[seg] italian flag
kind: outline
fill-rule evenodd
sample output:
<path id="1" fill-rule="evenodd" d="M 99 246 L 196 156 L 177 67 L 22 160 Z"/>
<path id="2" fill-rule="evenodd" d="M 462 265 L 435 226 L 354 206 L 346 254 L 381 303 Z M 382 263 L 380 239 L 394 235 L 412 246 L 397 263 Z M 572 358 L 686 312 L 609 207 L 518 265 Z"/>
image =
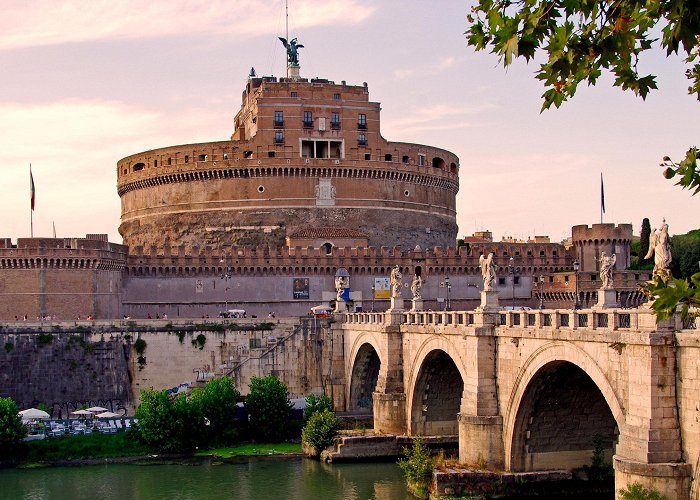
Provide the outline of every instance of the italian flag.
<path id="1" fill-rule="evenodd" d="M 33 176 L 31 170 L 31 164 L 30 167 L 30 184 L 31 204 L 31 210 L 34 211 L 35 207 L 35 185 L 33 180 Z"/>

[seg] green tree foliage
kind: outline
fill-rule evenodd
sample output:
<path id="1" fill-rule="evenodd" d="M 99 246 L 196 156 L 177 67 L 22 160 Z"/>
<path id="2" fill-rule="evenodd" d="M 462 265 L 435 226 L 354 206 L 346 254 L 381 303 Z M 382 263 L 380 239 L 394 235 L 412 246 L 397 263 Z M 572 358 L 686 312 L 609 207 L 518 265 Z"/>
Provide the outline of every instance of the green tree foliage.
<path id="1" fill-rule="evenodd" d="M 334 413 L 328 409 L 323 409 L 312 414 L 302 431 L 302 437 L 303 441 L 314 447 L 320 452 L 328 446 L 332 444 L 335 437 L 340 427 L 340 422 Z"/>
<path id="2" fill-rule="evenodd" d="M 619 489 L 619 492 L 621 500 L 666 500 L 666 497 L 662 495 L 656 490 L 649 490 L 639 483 L 632 483 L 623 489 Z"/>
<path id="3" fill-rule="evenodd" d="M 698 265 L 700 261 L 700 229 L 696 229 L 685 234 L 676 235 L 671 238 L 672 251 L 673 259 L 671 265 L 671 271 L 675 277 L 684 278 L 689 278 L 696 273 L 700 271 Z"/>
<path id="4" fill-rule="evenodd" d="M 650 240 L 651 231 L 651 227 L 650 222 L 648 218 L 644 218 L 642 222 L 640 234 L 640 246 L 638 255 L 640 263 L 643 262 L 644 258 L 648 252 Z"/>
<path id="5" fill-rule="evenodd" d="M 204 416 L 199 402 L 187 400 L 186 395 L 182 394 L 173 400 L 163 391 L 149 389 L 141 391 L 141 402 L 134 415 L 138 420 L 138 429 L 142 440 L 148 445 L 159 450 L 169 452 L 187 452 L 191 451 L 204 442 L 205 430 Z"/>
<path id="6" fill-rule="evenodd" d="M 405 448 L 403 451 L 406 457 L 405 459 L 400 459 L 398 463 L 404 474 L 408 483 L 416 493 L 422 494 L 427 496 L 428 487 L 434 467 L 434 460 L 431 456 L 428 448 L 425 444 L 423 437 L 419 435 L 415 437 L 412 448 Z"/>
<path id="7" fill-rule="evenodd" d="M 287 387 L 276 377 L 271 374 L 264 377 L 252 377 L 249 387 L 249 393 L 245 400 L 245 406 L 249 414 L 251 429 L 257 439 L 273 442 L 282 439 L 285 435 L 287 422 L 291 413 L 291 405 L 289 400 Z"/>
<path id="8" fill-rule="evenodd" d="M 209 380 L 203 389 L 195 392 L 192 399 L 198 402 L 207 421 L 207 440 L 210 445 L 221 445 L 233 443 L 239 435 L 234 419 L 237 409 L 237 403 L 240 397 L 240 393 L 235 387 L 232 379 L 228 376 Z"/>
<path id="9" fill-rule="evenodd" d="M 303 416 L 304 422 L 307 422 L 314 413 L 321 412 L 325 410 L 333 411 L 333 404 L 331 398 L 324 394 L 320 396 L 318 396 L 312 393 L 305 398 L 306 402 L 306 406 L 303 411 Z"/>
<path id="10" fill-rule="evenodd" d="M 27 433 L 26 427 L 22 424 L 21 419 L 18 414 L 18 409 L 14 400 L 9 398 L 0 398 L 0 461 L 13 460 L 18 459 L 17 455 L 21 449 L 23 440 Z"/>
<path id="11" fill-rule="evenodd" d="M 615 1 L 561 0 L 479 0 L 468 16 L 467 42 L 477 50 L 491 49 L 507 67 L 519 56 L 528 61 L 541 52 L 547 60 L 540 64 L 536 77 L 545 83 L 542 110 L 559 106 L 574 95 L 581 81 L 593 86 L 605 69 L 615 76 L 614 85 L 645 98 L 649 91 L 657 88 L 654 74 L 639 74 L 637 64 L 642 53 L 654 48 L 657 35 L 661 34 L 659 46 L 669 55 L 683 53 L 688 67 L 686 75 L 690 81 L 688 92 L 700 99 L 700 65 L 697 61 L 700 50 L 700 10 L 694 0 L 619 0 Z M 700 173 L 697 168 L 698 149 L 690 148 L 684 160 L 677 164 L 665 156 L 664 161 L 666 179 L 679 176 L 678 184 L 693 191 L 693 195 L 700 192 Z"/>

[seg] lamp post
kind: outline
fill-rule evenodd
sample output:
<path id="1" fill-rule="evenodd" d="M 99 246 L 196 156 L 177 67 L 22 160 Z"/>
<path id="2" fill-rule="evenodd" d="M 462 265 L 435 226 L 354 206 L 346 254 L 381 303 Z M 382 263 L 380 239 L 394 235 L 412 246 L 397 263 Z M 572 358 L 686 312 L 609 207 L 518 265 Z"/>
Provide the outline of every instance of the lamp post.
<path id="1" fill-rule="evenodd" d="M 228 308 L 228 300 L 227 293 L 229 289 L 228 286 L 228 282 L 232 277 L 232 272 L 231 267 L 227 266 L 227 261 L 226 254 L 220 258 L 220 263 L 224 264 L 224 271 L 220 277 L 223 281 L 224 279 L 225 287 L 224 293 L 225 299 L 225 306 L 224 313 L 227 314 Z"/>
<path id="2" fill-rule="evenodd" d="M 439 286 L 446 289 L 446 303 L 445 310 L 450 312 L 451 308 L 450 297 L 450 293 L 452 285 L 451 285 L 449 276 L 445 276 L 444 281 L 441 282 Z"/>
<path id="3" fill-rule="evenodd" d="M 540 293 L 539 308 L 540 310 L 544 309 L 543 300 L 543 293 L 544 283 L 545 277 L 542 275 L 539 276 L 540 289 Z"/>
<path id="4" fill-rule="evenodd" d="M 514 310 L 514 289 L 515 281 L 514 270 L 515 272 L 514 265 L 514 258 L 510 256 L 508 267 L 508 271 L 511 276 L 512 285 L 511 304 L 511 310 Z"/>
<path id="5" fill-rule="evenodd" d="M 375 291 L 375 286 L 376 285 L 372 284 L 371 289 L 371 312 L 374 312 Z"/>
<path id="6" fill-rule="evenodd" d="M 580 308 L 579 300 L 578 281 L 579 262 L 577 258 L 576 260 L 573 261 L 573 266 L 575 274 L 575 300 L 574 309 L 577 310 Z"/>

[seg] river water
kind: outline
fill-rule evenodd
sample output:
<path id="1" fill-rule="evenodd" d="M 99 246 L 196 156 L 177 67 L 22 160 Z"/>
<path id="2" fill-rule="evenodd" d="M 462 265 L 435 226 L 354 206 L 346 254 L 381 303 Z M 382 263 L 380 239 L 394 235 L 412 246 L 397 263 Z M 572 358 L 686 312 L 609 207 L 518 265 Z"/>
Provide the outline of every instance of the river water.
<path id="1" fill-rule="evenodd" d="M 150 500 L 155 499 L 203 500 L 215 499 L 306 500 L 317 499 L 359 500 L 363 499 L 404 500 L 415 498 L 408 493 L 400 470 L 395 463 L 358 463 L 329 465 L 310 460 L 294 459 L 253 459 L 238 463 L 222 463 L 198 462 L 186 465 L 131 465 L 119 464 L 61 467 L 27 470 L 8 469 L 0 471 L 0 498 L 33 500 L 124 499 Z"/>

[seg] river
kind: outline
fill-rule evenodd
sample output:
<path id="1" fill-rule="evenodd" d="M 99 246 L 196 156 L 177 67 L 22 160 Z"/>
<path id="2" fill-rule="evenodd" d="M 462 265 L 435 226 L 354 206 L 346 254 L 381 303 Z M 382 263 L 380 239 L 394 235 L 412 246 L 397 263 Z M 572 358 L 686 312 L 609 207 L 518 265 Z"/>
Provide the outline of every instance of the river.
<path id="1" fill-rule="evenodd" d="M 308 500 L 315 499 L 362 500 L 366 499 L 397 500 L 415 499 L 407 491 L 400 468 L 393 463 L 358 463 L 329 465 L 310 460 L 294 459 L 252 459 L 239 463 L 226 463 L 196 462 L 186 465 L 131 465 L 119 464 L 61 467 L 26 470 L 9 469 L 0 471 L 0 498 L 29 500 L 128 499 L 148 500 L 155 499 L 200 500 L 213 499 Z"/>

